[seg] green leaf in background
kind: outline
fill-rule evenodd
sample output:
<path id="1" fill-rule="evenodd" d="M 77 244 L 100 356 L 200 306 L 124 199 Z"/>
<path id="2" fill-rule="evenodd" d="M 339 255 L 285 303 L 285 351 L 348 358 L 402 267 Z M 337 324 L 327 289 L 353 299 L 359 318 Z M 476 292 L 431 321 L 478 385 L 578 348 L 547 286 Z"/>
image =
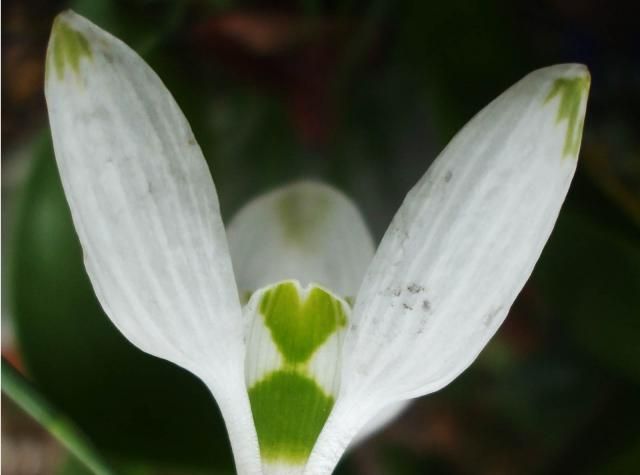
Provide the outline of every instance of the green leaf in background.
<path id="1" fill-rule="evenodd" d="M 47 429 L 49 433 L 59 441 L 82 462 L 83 466 L 88 467 L 95 475 L 111 475 L 115 474 L 102 459 L 91 444 L 82 433 L 78 431 L 73 422 L 54 408 L 28 381 L 3 358 L 2 363 L 2 391 L 7 395 L 30 416 Z"/>
<path id="2" fill-rule="evenodd" d="M 92 473 L 74 457 L 70 456 L 63 461 L 57 469 L 54 475 L 92 475 Z"/>
<path id="3" fill-rule="evenodd" d="M 611 460 L 592 472 L 595 475 L 614 475 L 635 473 L 640 465 L 640 438 L 631 446 L 627 447 Z"/>
<path id="4" fill-rule="evenodd" d="M 640 295 L 640 245 L 638 241 L 597 220 L 567 209 L 562 213 L 533 277 L 549 301 L 554 302 L 558 318 L 566 325 L 573 340 L 615 373 L 640 383 L 640 346 L 638 342 L 640 323 L 637 312 Z"/>
<path id="5" fill-rule="evenodd" d="M 48 399 L 76 422 L 101 450 L 111 455 L 141 461 L 155 461 L 167 466 L 199 466 L 225 468 L 232 466 L 231 455 L 224 426 L 214 401 L 202 383 L 191 375 L 169 363 L 142 353 L 125 340 L 102 312 L 84 270 L 81 253 L 56 169 L 49 138 L 38 145 L 33 158 L 33 169 L 26 185 L 14 231 L 10 274 L 12 307 L 20 350 L 28 371 Z"/>

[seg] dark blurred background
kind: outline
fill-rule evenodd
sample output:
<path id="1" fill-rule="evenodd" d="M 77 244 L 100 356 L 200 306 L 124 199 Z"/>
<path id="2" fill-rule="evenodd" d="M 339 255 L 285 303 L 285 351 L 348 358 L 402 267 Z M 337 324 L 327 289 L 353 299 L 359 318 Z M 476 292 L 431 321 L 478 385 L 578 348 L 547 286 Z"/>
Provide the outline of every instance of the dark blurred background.
<path id="1" fill-rule="evenodd" d="M 87 279 L 53 159 L 43 94 L 44 54 L 53 16 L 69 6 L 130 44 L 154 67 L 181 105 L 211 166 L 225 219 L 254 195 L 297 178 L 318 178 L 339 187 L 357 202 L 378 240 L 404 196 L 455 132 L 476 112 L 531 69 L 562 62 L 583 62 L 591 69 L 592 85 L 578 170 L 557 225 L 535 271 L 500 331 L 470 370 L 441 392 L 418 400 L 392 424 L 346 456 L 338 474 L 640 474 L 640 12 L 634 2 L 465 0 L 394 2 L 390 0 L 236 2 L 232 0 L 164 1 L 141 0 L 11 1 L 2 2 L 2 240 L 3 250 L 2 353 L 58 408 L 71 417 L 120 474 L 232 474 L 232 458 L 215 404 L 201 383 L 182 370 L 140 352 L 127 343 L 102 314 Z M 2 402 L 2 473 L 7 475 L 87 473 L 4 395 Z"/>

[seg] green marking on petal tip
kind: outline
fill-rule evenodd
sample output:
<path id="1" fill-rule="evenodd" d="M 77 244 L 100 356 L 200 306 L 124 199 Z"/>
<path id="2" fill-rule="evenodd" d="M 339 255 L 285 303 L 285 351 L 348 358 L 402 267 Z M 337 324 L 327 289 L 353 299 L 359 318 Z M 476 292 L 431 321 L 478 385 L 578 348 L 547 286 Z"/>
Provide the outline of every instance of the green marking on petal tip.
<path id="1" fill-rule="evenodd" d="M 329 205 L 329 201 L 325 194 L 296 188 L 292 188 L 279 199 L 278 206 L 279 217 L 284 230 L 285 237 L 294 244 L 299 245 L 304 245 L 315 233 L 316 227 L 322 223 L 328 211 Z"/>
<path id="2" fill-rule="evenodd" d="M 79 71 L 79 66 L 82 58 L 91 58 L 92 54 L 88 40 L 79 31 L 72 29 L 62 18 L 57 17 L 54 22 L 52 33 L 52 41 L 48 53 L 49 59 L 46 73 L 48 77 L 49 68 L 53 67 L 56 71 L 57 79 L 63 79 L 65 70 L 68 66 L 77 74 Z"/>
<path id="3" fill-rule="evenodd" d="M 567 121 L 567 127 L 563 152 L 563 156 L 571 155 L 577 158 L 581 142 L 584 116 L 580 117 L 582 100 L 583 94 L 587 93 L 590 83 L 590 77 L 588 75 L 571 78 L 559 78 L 555 80 L 549 93 L 546 98 L 545 103 L 559 95 L 560 99 L 556 121 L 559 123 L 565 120 Z"/>
<path id="4" fill-rule="evenodd" d="M 326 394 L 314 380 L 295 370 L 279 370 L 271 373 L 251 387 L 248 392 L 262 457 L 269 461 L 286 462 L 297 465 L 305 463 L 330 413 L 334 403 L 333 397 Z"/>
<path id="5" fill-rule="evenodd" d="M 307 362 L 318 348 L 337 330 L 345 326 L 347 319 L 341 301 L 322 289 L 315 287 L 308 293 L 306 300 L 302 301 L 297 286 L 291 282 L 284 282 L 265 292 L 260 303 L 259 309 L 264 318 L 265 324 L 269 329 L 273 340 L 287 363 L 294 364 L 301 364 Z"/>

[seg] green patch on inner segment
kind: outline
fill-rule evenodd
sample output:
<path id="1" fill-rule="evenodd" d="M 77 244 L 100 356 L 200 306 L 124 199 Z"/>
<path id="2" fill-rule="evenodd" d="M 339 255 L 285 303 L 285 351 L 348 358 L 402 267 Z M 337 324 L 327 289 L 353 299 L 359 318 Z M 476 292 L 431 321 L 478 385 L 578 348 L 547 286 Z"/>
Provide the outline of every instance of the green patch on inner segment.
<path id="1" fill-rule="evenodd" d="M 311 378 L 293 370 L 279 370 L 271 373 L 251 387 L 248 392 L 262 457 L 266 460 L 274 462 L 278 461 L 301 464 L 306 461 L 330 413 L 334 403 L 333 397 L 324 393 L 320 386 Z"/>
<path id="2" fill-rule="evenodd" d="M 313 354 L 335 331 L 345 326 L 347 319 L 341 301 L 322 289 L 315 287 L 309 292 L 305 300 L 301 300 L 297 286 L 291 282 L 284 282 L 265 292 L 260 303 L 259 309 L 264 318 L 265 325 L 269 328 L 273 340 L 286 362 L 292 364 L 301 364 L 307 362 Z"/>
<path id="3" fill-rule="evenodd" d="M 316 191 L 305 191 L 295 188 L 282 195 L 278 203 L 278 213 L 285 236 L 292 243 L 304 247 L 313 236 L 318 226 L 325 220 L 329 207 L 329 201 L 325 195 Z"/>
<path id="4" fill-rule="evenodd" d="M 559 95 L 560 99 L 556 122 L 567 121 L 567 128 L 563 152 L 563 157 L 568 155 L 577 157 L 581 141 L 584 117 L 580 117 L 580 107 L 582 100 L 583 94 L 587 93 L 591 79 L 588 75 L 572 78 L 560 78 L 555 80 L 545 102 L 548 102 Z"/>
<path id="5" fill-rule="evenodd" d="M 47 71 L 51 67 L 55 68 L 58 79 L 62 79 L 64 76 L 65 68 L 68 66 L 77 74 L 79 70 L 80 61 L 83 57 L 87 58 L 91 58 L 92 54 L 88 41 L 81 33 L 73 29 L 69 26 L 60 18 L 55 19 L 52 34 L 52 42 L 49 52 L 50 59 Z"/>

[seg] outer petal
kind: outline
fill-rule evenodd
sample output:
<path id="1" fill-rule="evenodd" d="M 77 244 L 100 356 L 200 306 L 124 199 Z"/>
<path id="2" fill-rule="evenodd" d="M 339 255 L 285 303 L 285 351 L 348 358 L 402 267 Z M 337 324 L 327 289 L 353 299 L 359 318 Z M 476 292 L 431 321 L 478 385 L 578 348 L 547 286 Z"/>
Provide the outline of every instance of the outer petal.
<path id="1" fill-rule="evenodd" d="M 374 434 L 382 430 L 393 422 L 406 410 L 412 401 L 408 400 L 401 400 L 386 406 L 370 418 L 362 428 L 357 432 L 352 441 L 350 447 L 354 447 L 361 443 Z"/>
<path id="2" fill-rule="evenodd" d="M 296 279 L 304 286 L 312 283 L 321 285 L 344 297 L 354 298 L 374 254 L 373 241 L 358 209 L 344 194 L 329 186 L 312 182 L 300 182 L 278 189 L 257 198 L 241 209 L 233 219 L 228 228 L 229 243 L 239 289 L 243 296 L 267 285 L 286 279 Z"/>
<path id="3" fill-rule="evenodd" d="M 239 473 L 259 473 L 259 456 L 243 375 L 244 350 L 241 311 L 215 189 L 205 162 L 189 126 L 174 100 L 154 72 L 126 45 L 81 17 L 67 11 L 56 19 L 49 44 L 47 63 L 46 96 L 57 161 L 74 222 L 85 256 L 86 267 L 97 295 L 107 314 L 128 339 L 145 351 L 174 362 L 196 373 L 206 382 L 220 405 L 228 426 Z"/>
<path id="4" fill-rule="evenodd" d="M 398 400 L 424 395 L 442 388 L 469 366 L 506 317 L 510 307 L 529 276 L 553 227 L 576 167 L 589 82 L 587 69 L 579 65 L 559 65 L 534 72 L 509 89 L 470 121 L 445 149 L 426 174 L 409 193 L 386 233 L 358 295 L 351 325 L 345 337 L 341 393 L 313 452 L 305 474 L 329 474 L 345 447 L 359 427 L 382 407 Z"/>

